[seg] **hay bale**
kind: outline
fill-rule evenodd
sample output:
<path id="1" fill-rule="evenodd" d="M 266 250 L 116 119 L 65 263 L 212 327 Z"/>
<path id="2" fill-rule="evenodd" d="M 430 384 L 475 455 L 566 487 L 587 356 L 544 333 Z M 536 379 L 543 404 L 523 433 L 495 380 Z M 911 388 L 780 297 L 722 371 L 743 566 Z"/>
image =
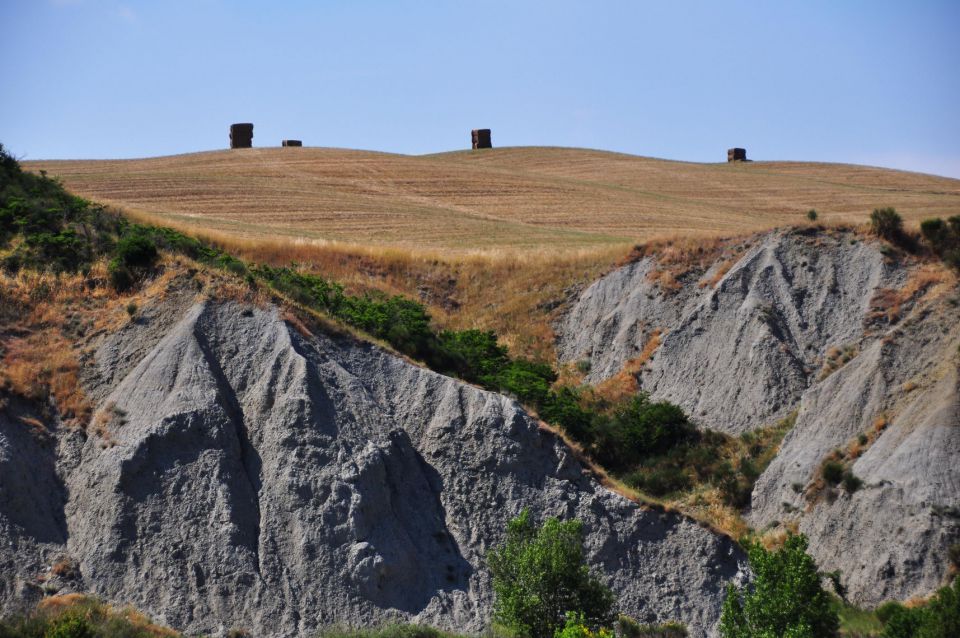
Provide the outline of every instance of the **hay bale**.
<path id="1" fill-rule="evenodd" d="M 235 123 L 230 125 L 230 148 L 251 148 L 253 136 L 253 123 Z"/>
<path id="2" fill-rule="evenodd" d="M 302 147 L 303 145 L 301 140 L 282 140 L 282 147 Z"/>
<path id="3" fill-rule="evenodd" d="M 741 161 L 747 161 L 746 152 L 745 148 L 733 148 L 728 149 L 727 162 Z"/>
<path id="4" fill-rule="evenodd" d="M 491 129 L 475 129 L 471 131 L 472 143 L 472 149 L 477 149 L 492 148 L 491 137 Z"/>

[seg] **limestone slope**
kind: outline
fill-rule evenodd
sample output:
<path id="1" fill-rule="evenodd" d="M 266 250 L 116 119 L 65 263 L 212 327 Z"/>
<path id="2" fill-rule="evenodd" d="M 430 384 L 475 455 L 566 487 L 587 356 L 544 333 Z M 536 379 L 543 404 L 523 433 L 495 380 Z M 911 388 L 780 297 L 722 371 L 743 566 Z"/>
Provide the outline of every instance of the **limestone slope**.
<path id="1" fill-rule="evenodd" d="M 794 521 L 810 538 L 811 552 L 825 571 L 839 570 L 854 602 L 864 604 L 927 595 L 943 582 L 948 570 L 947 549 L 960 540 L 960 429 L 958 378 L 960 334 L 960 292 L 950 276 L 937 278 L 931 268 L 894 256 L 879 242 L 842 231 L 781 230 L 736 247 L 733 266 L 723 261 L 684 274 L 678 291 L 663 290 L 657 282 L 658 263 L 650 257 L 614 271 L 582 292 L 558 327 L 558 348 L 563 361 L 590 360 L 589 381 L 598 382 L 615 374 L 641 351 L 655 329 L 662 331 L 661 344 L 636 377 L 642 389 L 683 406 L 702 427 L 738 434 L 771 424 L 795 410 L 796 424 L 783 441 L 780 452 L 755 484 L 749 518 L 758 531 Z M 857 492 L 824 485 L 820 468 L 834 455 L 864 484 Z"/>
<path id="2" fill-rule="evenodd" d="M 40 593 L 38 576 L 46 575 L 46 587 L 82 590 L 139 607 L 162 622 L 191 633 L 223 634 L 232 627 L 244 627 L 256 635 L 305 636 L 327 623 L 367 624 L 393 618 L 433 623 L 463 631 L 479 631 L 490 617 L 492 594 L 483 555 L 503 538 L 506 521 L 527 506 L 536 514 L 583 519 L 591 563 L 616 592 L 624 611 L 644 620 L 682 620 L 696 636 L 708 635 L 718 619 L 725 583 L 739 576 L 742 555 L 733 543 L 680 516 L 647 510 L 597 485 L 558 439 L 542 429 L 513 401 L 414 366 L 375 347 L 346 338 L 301 334 L 282 319 L 276 309 L 207 302 L 197 304 L 162 302 L 101 344 L 88 382 L 103 432 L 86 436 L 61 428 L 39 443 L 15 418 L 0 420 L 0 599 L 8 609 Z M 27 463 L 43 498 L 27 499 L 15 489 Z M 76 569 L 48 571 L 53 562 L 67 563 Z"/>

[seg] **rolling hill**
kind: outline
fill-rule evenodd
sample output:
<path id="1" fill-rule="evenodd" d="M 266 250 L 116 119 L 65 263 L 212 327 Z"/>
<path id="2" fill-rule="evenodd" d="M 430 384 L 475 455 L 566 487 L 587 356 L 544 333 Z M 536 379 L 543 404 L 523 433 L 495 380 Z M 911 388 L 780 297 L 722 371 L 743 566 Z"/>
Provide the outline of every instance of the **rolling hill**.
<path id="1" fill-rule="evenodd" d="M 790 162 L 700 164 L 654 159 L 608 152 L 566 148 L 524 147 L 410 156 L 365 151 L 319 148 L 263 148 L 215 151 L 137 160 L 25 161 L 25 167 L 59 177 L 73 192 L 174 223 L 246 238 L 287 237 L 458 251 L 497 248 L 579 248 L 630 243 L 670 235 L 712 235 L 751 232 L 800 221 L 808 209 L 815 208 L 824 222 L 862 223 L 873 207 L 895 206 L 909 224 L 930 216 L 960 215 L 960 180 L 854 165 Z"/>

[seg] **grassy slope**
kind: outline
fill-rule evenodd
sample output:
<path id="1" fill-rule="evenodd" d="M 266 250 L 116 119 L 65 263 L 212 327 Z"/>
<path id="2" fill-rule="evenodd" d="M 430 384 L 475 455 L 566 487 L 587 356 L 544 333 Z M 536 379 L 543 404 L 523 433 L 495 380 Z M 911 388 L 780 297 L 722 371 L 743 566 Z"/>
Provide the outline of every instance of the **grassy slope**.
<path id="1" fill-rule="evenodd" d="M 281 149 L 265 148 L 210 152 L 139 160 L 24 162 L 26 168 L 59 176 L 71 190 L 95 200 L 162 217 L 167 221 L 242 237 L 304 238 L 435 250 L 597 248 L 671 235 L 728 234 L 750 232 L 799 221 L 808 209 L 816 208 L 825 222 L 861 223 L 875 206 L 895 206 L 910 224 L 926 217 L 960 214 L 960 180 L 852 165 L 782 162 L 695 164 L 580 149 L 526 147 L 412 156 L 326 148 Z"/>

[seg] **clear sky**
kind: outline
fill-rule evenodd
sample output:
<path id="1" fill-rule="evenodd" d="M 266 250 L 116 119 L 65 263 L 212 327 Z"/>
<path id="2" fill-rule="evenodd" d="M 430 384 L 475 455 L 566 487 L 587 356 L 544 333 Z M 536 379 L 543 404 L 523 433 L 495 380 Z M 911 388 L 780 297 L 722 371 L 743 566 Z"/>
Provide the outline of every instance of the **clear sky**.
<path id="1" fill-rule="evenodd" d="M 727 147 L 743 145 L 754 159 L 841 161 L 895 167 L 960 177 L 960 1 L 811 0 L 727 1 L 531 0 L 476 1 L 378 0 L 251 1 L 245 0 L 0 0 L 0 142 L 21 158 L 108 158 L 153 156 L 227 147 L 230 122 L 255 122 L 254 146 L 275 146 L 284 138 L 301 138 L 306 145 L 358 148 L 415 154 L 465 148 L 471 128 L 492 128 L 494 146 L 537 145 L 579 146 L 691 161 L 724 161 Z"/>

